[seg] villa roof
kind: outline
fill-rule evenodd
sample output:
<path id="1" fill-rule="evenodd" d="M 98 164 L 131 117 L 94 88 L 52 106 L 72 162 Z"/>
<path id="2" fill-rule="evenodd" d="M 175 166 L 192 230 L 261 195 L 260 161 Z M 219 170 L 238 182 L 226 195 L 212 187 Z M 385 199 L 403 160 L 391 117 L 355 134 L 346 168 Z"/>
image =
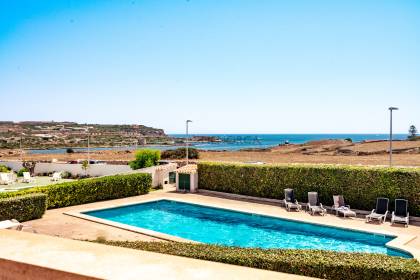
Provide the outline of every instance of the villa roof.
<path id="1" fill-rule="evenodd" d="M 176 170 L 177 173 L 188 174 L 192 174 L 197 173 L 197 165 L 195 164 L 189 164 L 187 165 L 186 165 Z"/>

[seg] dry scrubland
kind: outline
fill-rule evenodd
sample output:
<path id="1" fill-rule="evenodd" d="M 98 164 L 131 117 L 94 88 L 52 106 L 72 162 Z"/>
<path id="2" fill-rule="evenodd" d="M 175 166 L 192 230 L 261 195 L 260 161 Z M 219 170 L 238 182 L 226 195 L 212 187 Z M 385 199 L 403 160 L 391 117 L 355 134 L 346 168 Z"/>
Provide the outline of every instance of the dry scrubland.
<path id="1" fill-rule="evenodd" d="M 226 161 L 237 162 L 260 161 L 268 163 L 312 163 L 335 164 L 388 165 L 388 142 L 353 143 L 342 140 L 325 140 L 323 141 L 316 141 L 298 145 L 279 146 L 274 148 L 260 151 L 226 151 L 200 152 L 200 160 L 207 161 Z M 395 150 L 393 158 L 395 165 L 406 166 L 420 166 L 420 141 L 396 141 L 393 146 Z M 91 153 L 91 158 L 99 160 L 122 161 L 129 161 L 134 159 L 134 152 L 126 151 L 100 151 Z M 76 153 L 72 154 L 54 154 L 36 155 L 24 154 L 22 157 L 26 160 L 48 160 L 55 159 L 62 161 L 81 159 L 87 158 L 86 153 Z M 9 159 L 20 159 L 21 156 L 17 150 L 2 150 L 0 153 L 0 160 Z"/>

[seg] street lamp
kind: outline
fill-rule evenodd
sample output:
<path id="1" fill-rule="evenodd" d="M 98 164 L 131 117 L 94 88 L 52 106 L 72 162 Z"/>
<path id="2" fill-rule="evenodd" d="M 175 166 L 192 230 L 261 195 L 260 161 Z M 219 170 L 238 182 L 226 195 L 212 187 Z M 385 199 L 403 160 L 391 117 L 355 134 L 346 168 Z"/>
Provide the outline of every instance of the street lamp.
<path id="1" fill-rule="evenodd" d="M 187 166 L 189 162 L 188 150 L 188 146 L 189 142 L 188 144 L 189 137 L 188 126 L 190 122 L 192 122 L 191 120 L 187 120 L 186 123 L 186 143 L 185 141 L 186 145 L 186 162 Z"/>
<path id="2" fill-rule="evenodd" d="M 389 145 L 389 165 L 391 168 L 392 164 L 392 134 L 393 116 L 393 110 L 398 110 L 398 108 L 396 107 L 389 107 L 390 115 L 390 128 Z"/>
<path id="3" fill-rule="evenodd" d="M 88 160 L 88 165 L 90 165 L 90 140 L 89 127 L 87 127 L 87 144 Z"/>
<path id="4" fill-rule="evenodd" d="M 23 133 L 21 133 L 20 138 L 20 156 L 22 163 L 23 161 L 23 156 L 22 143 L 22 139 Z"/>

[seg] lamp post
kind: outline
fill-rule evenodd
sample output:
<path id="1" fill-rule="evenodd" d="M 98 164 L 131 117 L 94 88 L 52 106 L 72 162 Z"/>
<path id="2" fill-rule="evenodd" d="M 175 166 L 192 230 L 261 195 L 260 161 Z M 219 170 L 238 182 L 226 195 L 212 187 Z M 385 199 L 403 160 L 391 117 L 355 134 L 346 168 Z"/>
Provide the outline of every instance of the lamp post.
<path id="1" fill-rule="evenodd" d="M 23 161 L 23 155 L 22 144 L 22 140 L 23 132 L 20 136 L 20 156 L 22 163 Z"/>
<path id="2" fill-rule="evenodd" d="M 90 140 L 89 127 L 87 127 L 87 143 L 88 159 L 88 167 L 90 164 Z"/>
<path id="3" fill-rule="evenodd" d="M 189 161 L 188 148 L 189 142 L 188 144 L 189 136 L 188 127 L 190 122 L 192 122 L 191 120 L 187 120 L 186 123 L 186 143 L 185 141 L 186 145 L 186 162 L 188 166 Z"/>
<path id="4" fill-rule="evenodd" d="M 396 107 L 389 107 L 390 115 L 390 128 L 389 145 L 389 165 L 391 168 L 392 164 L 392 134 L 393 116 L 393 110 L 398 110 L 398 108 Z"/>

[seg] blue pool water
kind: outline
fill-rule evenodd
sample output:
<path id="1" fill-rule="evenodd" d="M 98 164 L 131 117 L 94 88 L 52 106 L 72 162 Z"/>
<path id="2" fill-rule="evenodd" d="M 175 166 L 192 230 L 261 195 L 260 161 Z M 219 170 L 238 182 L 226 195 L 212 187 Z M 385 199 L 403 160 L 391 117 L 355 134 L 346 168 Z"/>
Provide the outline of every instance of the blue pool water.
<path id="1" fill-rule="evenodd" d="M 244 247 L 307 249 L 318 249 L 348 252 L 359 252 L 378 253 L 409 258 L 413 257 L 406 253 L 385 247 L 386 243 L 393 239 L 393 237 L 311 224 L 270 217 L 203 206 L 166 200 L 156 201 L 115 208 L 86 212 L 84 214 L 108 220 L 155 231 L 205 243 Z"/>

